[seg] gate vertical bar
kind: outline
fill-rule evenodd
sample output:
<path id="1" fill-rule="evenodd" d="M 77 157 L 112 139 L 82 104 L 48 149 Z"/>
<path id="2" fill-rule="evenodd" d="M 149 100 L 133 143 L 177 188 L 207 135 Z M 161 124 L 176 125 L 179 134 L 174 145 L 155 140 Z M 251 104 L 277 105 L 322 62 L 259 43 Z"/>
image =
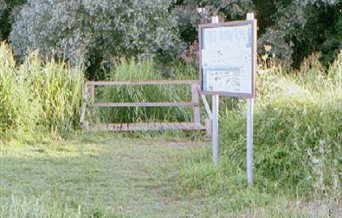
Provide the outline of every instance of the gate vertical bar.
<path id="1" fill-rule="evenodd" d="M 88 84 L 88 90 L 89 98 L 89 102 L 91 110 L 91 122 L 95 121 L 94 120 L 95 112 L 95 106 L 94 108 L 95 100 L 95 88 L 93 84 Z"/>
<path id="2" fill-rule="evenodd" d="M 194 118 L 194 123 L 196 124 L 200 124 L 200 112 L 199 97 L 198 88 L 198 84 L 195 83 L 191 85 L 192 91 L 192 101 L 194 105 L 193 108 L 194 117 L 193 120 Z"/>
<path id="3" fill-rule="evenodd" d="M 86 117 L 86 109 L 89 104 L 88 103 L 88 88 L 86 84 L 83 89 L 82 98 L 83 99 L 83 103 L 81 108 L 80 123 L 81 123 L 83 127 L 87 129 L 88 127 L 85 121 Z"/>

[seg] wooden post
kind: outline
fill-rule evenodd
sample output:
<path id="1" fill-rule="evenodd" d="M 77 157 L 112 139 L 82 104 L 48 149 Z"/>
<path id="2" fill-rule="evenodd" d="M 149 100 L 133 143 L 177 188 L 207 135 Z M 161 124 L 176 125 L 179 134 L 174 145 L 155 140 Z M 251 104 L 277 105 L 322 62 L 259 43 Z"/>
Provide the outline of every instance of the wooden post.
<path id="1" fill-rule="evenodd" d="M 205 137 L 210 138 L 208 137 L 212 137 L 212 119 L 206 118 L 205 121 Z"/>
<path id="2" fill-rule="evenodd" d="M 205 119 L 205 136 L 207 137 L 211 137 L 212 135 L 212 113 L 210 109 L 210 107 L 206 99 L 205 95 L 203 95 L 201 94 L 200 96 L 202 100 L 205 110 L 207 114 L 208 118 Z M 198 92 L 199 94 L 200 92 L 200 86 L 197 86 Z"/>
<path id="3" fill-rule="evenodd" d="M 94 120 L 95 112 L 95 89 L 93 84 L 88 84 L 88 89 L 89 99 L 88 97 L 89 101 L 91 110 L 91 122 L 95 121 Z"/>
<path id="4" fill-rule="evenodd" d="M 88 105 L 88 90 L 87 86 L 84 86 L 82 95 L 83 103 L 81 109 L 80 122 L 83 127 L 87 129 L 88 127 L 85 120 L 86 114 L 86 108 Z"/>
<path id="5" fill-rule="evenodd" d="M 218 123 L 218 119 L 219 113 L 218 115 L 219 107 L 219 95 L 213 95 L 212 98 L 212 159 L 215 166 L 219 165 L 218 164 L 219 143 L 219 134 Z M 212 23 L 219 23 L 219 17 L 217 16 L 213 16 L 212 19 Z"/>
<path id="6" fill-rule="evenodd" d="M 194 105 L 193 107 L 194 115 L 194 122 L 195 124 L 199 124 L 200 122 L 200 115 L 199 94 L 197 90 L 197 84 L 192 84 L 192 101 Z"/>

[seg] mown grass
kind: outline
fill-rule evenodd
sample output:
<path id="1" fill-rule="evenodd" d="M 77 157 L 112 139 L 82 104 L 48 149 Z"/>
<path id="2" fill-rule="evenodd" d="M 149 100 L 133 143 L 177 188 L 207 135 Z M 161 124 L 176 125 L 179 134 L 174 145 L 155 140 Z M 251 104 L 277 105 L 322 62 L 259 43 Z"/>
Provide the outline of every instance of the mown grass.
<path id="1" fill-rule="evenodd" d="M 0 158 L 1 167 L 0 176 L 0 217 L 290 217 L 305 217 L 311 215 L 315 217 L 325 217 L 330 214 L 338 218 L 338 205 L 334 202 L 320 200 L 304 203 L 299 197 L 296 202 L 287 198 L 285 193 L 275 195 L 260 192 L 260 190 L 248 188 L 243 185 L 231 187 L 221 187 L 230 191 L 214 196 L 200 194 L 179 192 L 180 188 L 179 183 L 181 170 L 190 158 L 204 152 L 209 149 L 208 142 L 199 141 L 191 142 L 187 138 L 169 139 L 162 137 L 156 137 L 147 139 L 143 136 L 134 139 L 120 134 L 87 132 L 71 135 L 67 140 L 57 141 L 46 141 L 39 144 L 25 145 L 19 143 L 1 147 Z M 195 178 L 200 182 L 209 173 L 202 171 L 203 176 Z M 216 175 L 210 175 L 213 182 L 208 182 L 208 186 L 215 183 Z M 242 174 L 240 180 L 235 182 L 243 184 L 244 177 Z M 192 170 L 198 173 L 199 166 Z"/>
<path id="2" fill-rule="evenodd" d="M 186 153 L 194 148 L 184 147 L 184 141 L 168 141 L 158 138 L 148 140 L 127 138 L 120 135 L 101 133 L 91 133 L 87 132 L 78 134 L 66 141 L 48 142 L 27 146 L 21 144 L 1 147 L 0 203 L 0 217 L 164 217 L 185 216 L 189 214 L 197 214 L 192 211 L 193 207 L 199 208 L 202 204 L 199 200 L 172 198 L 167 197 L 173 190 L 180 161 L 186 158 Z M 185 142 L 188 145 L 194 146 L 198 143 Z M 205 210 L 197 213 L 208 214 Z"/>

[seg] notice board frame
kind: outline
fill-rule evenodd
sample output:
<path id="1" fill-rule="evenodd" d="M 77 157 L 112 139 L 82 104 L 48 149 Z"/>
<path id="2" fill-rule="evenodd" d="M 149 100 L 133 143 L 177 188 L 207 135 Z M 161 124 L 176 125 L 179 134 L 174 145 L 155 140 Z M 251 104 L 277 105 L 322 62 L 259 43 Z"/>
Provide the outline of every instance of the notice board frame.
<path id="1" fill-rule="evenodd" d="M 246 98 L 255 98 L 256 81 L 257 47 L 257 22 L 254 18 L 254 20 L 249 20 L 235 21 L 220 23 L 216 23 L 200 24 L 198 32 L 199 42 L 199 69 L 201 90 L 202 94 L 207 95 L 231 96 L 235 97 Z M 208 91 L 204 90 L 203 76 L 202 59 L 203 37 L 203 30 L 207 28 L 213 28 L 232 27 L 245 26 L 247 25 L 251 25 L 251 32 L 252 36 L 251 37 L 252 41 L 251 52 L 252 57 L 251 62 L 251 93 L 234 92 L 212 91 Z"/>

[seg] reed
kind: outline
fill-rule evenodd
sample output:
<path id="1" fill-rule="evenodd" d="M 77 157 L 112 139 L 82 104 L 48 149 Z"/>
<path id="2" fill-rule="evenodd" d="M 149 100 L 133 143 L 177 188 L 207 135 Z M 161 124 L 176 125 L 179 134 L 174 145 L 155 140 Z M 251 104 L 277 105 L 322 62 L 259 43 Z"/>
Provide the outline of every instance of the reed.
<path id="1" fill-rule="evenodd" d="M 84 84 L 83 73 L 81 69 L 73 68 L 69 67 L 64 61 L 58 62 L 52 60 L 46 61 L 42 61 L 36 53 L 31 53 L 22 65 L 17 66 L 14 60 L 12 52 L 7 43 L 0 43 L 0 138 L 3 139 L 33 137 L 50 133 L 58 134 L 71 130 L 78 125 L 79 110 L 82 98 L 81 99 L 82 88 Z"/>

